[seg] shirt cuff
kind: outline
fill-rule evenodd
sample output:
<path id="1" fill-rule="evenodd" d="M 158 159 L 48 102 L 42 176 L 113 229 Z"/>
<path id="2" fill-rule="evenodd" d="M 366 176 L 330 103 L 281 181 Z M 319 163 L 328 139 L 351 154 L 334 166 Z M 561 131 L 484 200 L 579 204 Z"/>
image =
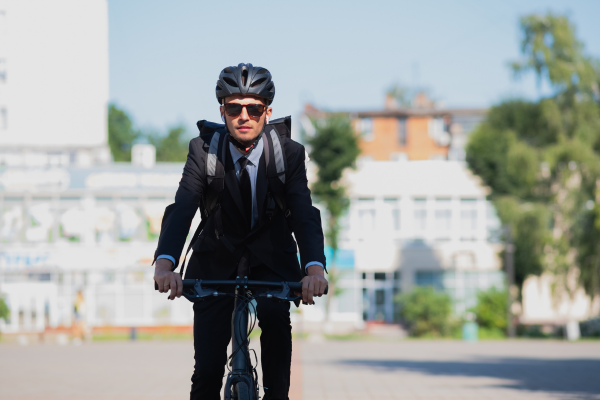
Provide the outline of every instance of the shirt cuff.
<path id="1" fill-rule="evenodd" d="M 324 269 L 324 268 L 323 264 L 319 262 L 313 261 L 314 262 L 310 262 L 306 264 L 305 268 L 305 272 L 306 272 L 308 267 L 314 265 L 318 265 L 322 268 Z"/>
<path id="2" fill-rule="evenodd" d="M 159 255 L 156 259 L 156 260 L 161 259 L 167 259 L 171 261 L 172 261 L 174 267 L 176 263 L 174 258 L 172 256 L 166 255 Z"/>

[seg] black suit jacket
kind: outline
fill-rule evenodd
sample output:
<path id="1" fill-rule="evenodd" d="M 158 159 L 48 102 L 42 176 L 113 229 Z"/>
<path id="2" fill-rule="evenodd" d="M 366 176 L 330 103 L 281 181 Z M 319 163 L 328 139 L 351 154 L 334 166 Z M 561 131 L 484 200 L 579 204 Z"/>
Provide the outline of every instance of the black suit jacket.
<path id="1" fill-rule="evenodd" d="M 245 216 L 238 182 L 229 148 L 226 152 L 224 188 L 221 198 L 223 232 L 236 249 L 232 253 L 216 238 L 214 214 L 208 219 L 199 239 L 193 245 L 193 254 L 188 265 L 186 278 L 207 279 L 228 279 L 235 270 L 243 253 L 248 249 L 251 255 L 251 265 L 265 264 L 286 281 L 299 281 L 304 274 L 304 267 L 308 262 L 319 261 L 325 266 L 324 241 L 319 210 L 313 207 L 307 182 L 305 167 L 305 150 L 303 146 L 285 137 L 280 138 L 286 158 L 285 187 L 285 199 L 291 214 L 287 221 L 282 211 L 278 209 L 270 220 L 265 214 L 268 188 L 264 152 L 259 162 L 256 186 L 256 194 L 259 218 L 251 232 Z M 168 206 L 164 214 L 158 246 L 154 257 L 165 254 L 179 260 L 194 216 L 207 185 L 205 172 L 206 158 L 212 134 L 201 136 L 190 141 L 189 152 L 174 203 Z M 301 267 L 297 257 L 298 246 L 300 251 Z"/>

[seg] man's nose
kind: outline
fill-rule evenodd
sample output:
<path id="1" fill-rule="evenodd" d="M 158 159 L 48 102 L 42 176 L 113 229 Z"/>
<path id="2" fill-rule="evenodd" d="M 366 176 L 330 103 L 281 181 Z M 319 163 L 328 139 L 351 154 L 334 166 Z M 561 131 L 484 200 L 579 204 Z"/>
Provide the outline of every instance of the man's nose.
<path id="1" fill-rule="evenodd" d="M 242 107 L 242 110 L 239 117 L 242 120 L 246 121 L 250 119 L 248 114 L 247 111 L 246 107 Z"/>

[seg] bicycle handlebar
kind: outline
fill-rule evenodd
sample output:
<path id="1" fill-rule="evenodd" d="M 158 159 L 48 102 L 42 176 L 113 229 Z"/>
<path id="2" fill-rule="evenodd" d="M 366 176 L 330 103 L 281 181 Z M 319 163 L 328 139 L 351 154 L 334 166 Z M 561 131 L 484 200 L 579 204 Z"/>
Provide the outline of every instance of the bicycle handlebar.
<path id="1" fill-rule="evenodd" d="M 283 289 L 283 282 L 261 281 L 249 280 L 243 284 L 249 288 L 281 289 Z M 237 281 L 233 280 L 202 280 L 201 284 L 207 287 L 230 286 L 235 286 L 240 284 Z M 292 291 L 297 292 L 302 292 L 302 282 L 285 282 Z M 193 279 L 183 279 L 183 287 L 186 288 L 192 287 L 196 284 L 197 280 Z M 326 295 L 328 291 L 326 287 L 325 293 Z"/>
<path id="2" fill-rule="evenodd" d="M 189 279 L 183 279 L 183 296 L 192 302 L 200 301 L 209 297 L 214 296 L 226 295 L 226 293 L 222 293 L 209 288 L 228 286 L 242 286 L 246 289 L 260 288 L 267 289 L 267 292 L 258 294 L 259 297 L 264 297 L 276 299 L 283 301 L 295 301 L 302 297 L 294 294 L 302 292 L 302 282 L 284 282 L 262 281 L 242 279 L 232 280 L 211 280 Z M 328 288 L 326 287 L 324 294 L 328 294 Z M 154 288 L 158 289 L 156 283 Z"/>

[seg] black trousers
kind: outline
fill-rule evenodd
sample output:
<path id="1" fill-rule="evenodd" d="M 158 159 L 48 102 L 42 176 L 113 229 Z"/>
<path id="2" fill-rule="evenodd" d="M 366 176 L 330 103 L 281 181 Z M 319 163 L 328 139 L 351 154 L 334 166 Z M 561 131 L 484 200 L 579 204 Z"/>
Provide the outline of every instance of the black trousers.
<path id="1" fill-rule="evenodd" d="M 223 296 L 194 304 L 194 335 L 195 363 L 190 398 L 192 400 L 219 400 L 227 356 L 227 347 L 231 339 L 231 320 L 234 307 L 234 298 L 230 296 Z M 261 331 L 260 341 L 261 347 L 261 361 L 265 393 L 264 400 L 287 400 L 290 382 L 290 376 L 292 345 L 290 313 L 290 302 L 277 302 L 261 297 L 257 301 L 257 314 Z M 280 277 L 265 266 L 258 266 L 250 269 L 249 280 L 282 281 Z"/>

